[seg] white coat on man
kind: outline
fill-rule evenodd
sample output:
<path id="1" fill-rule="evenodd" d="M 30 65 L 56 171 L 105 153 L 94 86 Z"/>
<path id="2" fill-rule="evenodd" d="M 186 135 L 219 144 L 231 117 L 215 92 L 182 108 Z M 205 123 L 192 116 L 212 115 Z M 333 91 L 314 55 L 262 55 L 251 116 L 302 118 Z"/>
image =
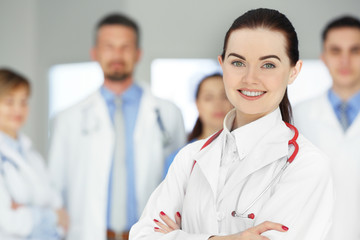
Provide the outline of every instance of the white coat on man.
<path id="1" fill-rule="evenodd" d="M 323 240 L 330 226 L 333 203 L 333 193 L 330 169 L 326 157 L 300 134 L 298 138 L 299 152 L 280 178 L 242 217 L 233 217 L 231 213 L 235 210 L 239 213 L 243 213 L 253 200 L 257 198 L 285 164 L 294 149 L 288 146 L 288 141 L 295 135 L 281 120 L 280 110 L 276 109 L 273 113 L 235 130 L 236 147 L 241 161 L 221 190 L 217 189 L 220 178 L 220 162 L 224 153 L 224 145 L 231 134 L 225 124 L 229 119 L 234 118 L 235 110 L 229 112 L 224 121 L 224 130 L 212 143 L 200 151 L 206 140 L 201 140 L 189 145 L 180 151 L 170 168 L 166 178 L 151 196 L 140 220 L 132 228 L 130 232 L 130 240 L 153 240 L 157 239 L 176 240 L 184 239 L 195 240 L 206 240 L 213 235 L 228 235 L 240 232 L 266 221 L 278 222 L 290 228 L 287 232 L 268 231 L 262 234 L 272 240 L 286 239 L 291 240 Z M 157 226 L 152 219 L 159 219 L 160 210 L 172 218 L 179 211 L 181 215 L 181 230 L 176 230 L 166 234 L 155 232 L 153 228 Z M 256 218 L 252 219 L 246 217 L 249 213 L 254 213 Z M 195 159 L 197 162 L 191 171 Z"/>
<path id="2" fill-rule="evenodd" d="M 360 230 L 359 226 L 360 220 L 360 115 L 357 116 L 346 132 L 344 132 L 328 98 L 328 91 L 320 96 L 303 102 L 294 107 L 294 122 L 305 137 L 329 156 L 334 179 L 335 199 L 333 222 L 327 239 L 331 240 L 340 239 L 360 239 Z"/>
<path id="3" fill-rule="evenodd" d="M 43 159 L 33 148 L 30 139 L 23 134 L 19 134 L 19 141 L 22 152 L 22 155 L 5 143 L 5 135 L 1 133 L 0 136 L 0 240 L 13 240 L 30 239 L 29 237 L 33 231 L 35 222 L 33 211 L 36 208 L 43 208 L 52 211 L 61 208 L 62 204 L 60 194 L 54 190 L 50 183 L 50 178 Z M 14 201 L 18 206 L 15 210 L 12 206 Z M 56 215 L 54 211 L 54 219 Z"/>
<path id="4" fill-rule="evenodd" d="M 114 151 L 115 134 L 105 101 L 98 90 L 83 101 L 60 114 L 55 120 L 54 125 L 51 145 L 49 153 L 50 167 L 54 181 L 64 197 L 65 205 L 70 217 L 70 226 L 67 240 L 106 240 L 106 223 L 108 190 L 110 169 Z M 143 90 L 134 132 L 134 152 L 135 180 L 137 203 L 137 210 L 141 213 L 151 193 L 161 181 L 165 159 L 171 152 L 184 145 L 185 141 L 185 134 L 182 116 L 179 110 L 174 104 L 151 95 L 149 88 L 143 84 L 139 84 Z M 162 131 L 158 120 L 157 109 L 166 132 Z"/>

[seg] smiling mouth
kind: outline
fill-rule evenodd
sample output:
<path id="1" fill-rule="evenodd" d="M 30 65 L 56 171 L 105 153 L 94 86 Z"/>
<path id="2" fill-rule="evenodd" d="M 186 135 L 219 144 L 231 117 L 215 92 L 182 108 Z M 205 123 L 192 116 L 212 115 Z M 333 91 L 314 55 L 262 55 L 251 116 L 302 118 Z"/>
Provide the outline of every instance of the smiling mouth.
<path id="1" fill-rule="evenodd" d="M 257 97 L 262 95 L 266 93 L 267 92 L 261 91 L 250 91 L 242 90 L 238 90 L 240 93 L 248 97 Z"/>

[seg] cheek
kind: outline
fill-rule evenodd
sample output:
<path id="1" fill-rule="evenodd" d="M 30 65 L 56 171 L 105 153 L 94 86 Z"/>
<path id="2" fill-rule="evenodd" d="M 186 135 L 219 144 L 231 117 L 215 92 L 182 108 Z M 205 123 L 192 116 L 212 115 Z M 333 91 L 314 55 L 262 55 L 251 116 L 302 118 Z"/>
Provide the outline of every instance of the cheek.
<path id="1" fill-rule="evenodd" d="M 25 120 L 28 116 L 29 112 L 29 107 L 24 107 L 22 115 L 24 118 Z"/>

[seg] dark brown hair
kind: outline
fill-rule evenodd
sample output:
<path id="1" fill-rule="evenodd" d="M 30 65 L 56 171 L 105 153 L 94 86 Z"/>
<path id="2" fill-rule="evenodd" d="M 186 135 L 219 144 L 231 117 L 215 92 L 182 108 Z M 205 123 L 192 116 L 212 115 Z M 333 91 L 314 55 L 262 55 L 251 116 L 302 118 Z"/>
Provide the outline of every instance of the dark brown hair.
<path id="1" fill-rule="evenodd" d="M 287 43 L 286 50 L 288 57 L 289 57 L 291 66 L 295 66 L 295 65 L 299 59 L 298 40 L 297 34 L 293 26 L 287 17 L 283 14 L 276 10 L 262 8 L 258 8 L 260 9 L 251 10 L 239 17 L 235 20 L 226 34 L 223 47 L 223 51 L 221 56 L 224 61 L 227 47 L 228 40 L 230 36 L 233 31 L 245 28 L 251 29 L 262 28 L 280 32 L 284 34 Z M 284 96 L 279 106 L 281 113 L 283 121 L 288 122 L 292 122 L 292 109 L 287 94 L 287 88 L 284 95 Z"/>
<path id="2" fill-rule="evenodd" d="M 198 117 L 195 124 L 193 129 L 191 132 L 188 136 L 188 142 L 189 142 L 194 139 L 198 138 L 201 134 L 203 130 L 203 124 L 199 117 Z M 215 74 L 208 75 L 203 78 L 202 79 L 199 83 L 196 90 L 195 94 L 195 98 L 198 99 L 201 88 L 201 87 L 205 81 L 213 77 L 218 77 L 222 78 L 222 74 L 220 73 L 213 73 Z"/>
<path id="3" fill-rule="evenodd" d="M 20 87 L 25 87 L 30 95 L 31 89 L 29 81 L 26 78 L 12 70 L 4 68 L 0 68 L 0 96 L 1 96 L 10 92 L 11 91 Z"/>
<path id="4" fill-rule="evenodd" d="M 322 33 L 322 39 L 323 43 L 325 41 L 329 31 L 334 29 L 339 28 L 347 27 L 356 28 L 360 30 L 360 20 L 354 17 L 350 16 L 343 16 L 338 18 L 337 18 L 330 22 L 325 28 Z"/>
<path id="5" fill-rule="evenodd" d="M 102 18 L 98 23 L 96 27 L 96 31 L 95 42 L 96 44 L 97 38 L 97 33 L 101 27 L 109 25 L 119 25 L 128 27 L 134 30 L 134 31 L 136 35 L 136 46 L 139 47 L 140 43 L 140 31 L 138 26 L 136 22 L 130 18 L 122 14 L 116 13 L 112 13 L 114 14 L 110 14 Z"/>

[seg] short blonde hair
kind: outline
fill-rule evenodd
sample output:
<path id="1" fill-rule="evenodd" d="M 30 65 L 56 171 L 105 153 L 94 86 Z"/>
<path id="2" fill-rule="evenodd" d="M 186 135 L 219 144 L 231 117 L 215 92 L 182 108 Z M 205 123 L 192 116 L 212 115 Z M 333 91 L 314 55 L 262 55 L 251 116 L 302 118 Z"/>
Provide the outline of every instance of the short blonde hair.
<path id="1" fill-rule="evenodd" d="M 0 96 L 2 96 L 10 92 L 11 91 L 20 87 L 23 87 L 27 89 L 29 95 L 30 95 L 31 89 L 30 83 L 26 78 L 19 74 L 9 69 L 4 68 L 0 68 Z"/>

